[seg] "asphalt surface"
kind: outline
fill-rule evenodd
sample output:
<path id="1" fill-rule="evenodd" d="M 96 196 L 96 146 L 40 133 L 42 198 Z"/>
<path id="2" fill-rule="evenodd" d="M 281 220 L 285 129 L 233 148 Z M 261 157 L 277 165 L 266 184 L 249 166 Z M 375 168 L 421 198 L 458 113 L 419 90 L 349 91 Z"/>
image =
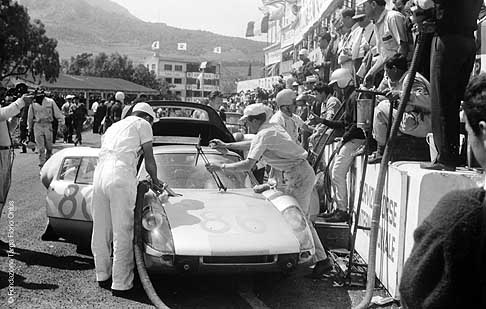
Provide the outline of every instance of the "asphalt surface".
<path id="1" fill-rule="evenodd" d="M 61 242 L 40 241 L 40 237 L 46 225 L 45 200 L 46 191 L 39 181 L 38 155 L 29 150 L 27 154 L 21 154 L 17 149 L 13 170 L 11 190 L 0 221 L 0 240 L 9 241 L 14 248 L 10 257 L 0 257 L 0 308 L 146 308 L 151 308 L 150 302 L 142 290 L 130 299 L 113 297 L 110 291 L 99 288 L 95 281 L 93 257 L 77 253 L 75 245 Z M 318 280 L 309 279 L 304 276 L 312 271 L 308 268 L 304 268 L 289 276 L 277 274 L 267 274 L 228 276 L 217 275 L 193 276 L 152 276 L 154 286 L 162 300 L 171 308 L 351 308 L 357 305 L 364 295 L 363 288 L 339 287 L 333 280 L 325 278 Z M 85 146 L 99 146 L 99 136 L 84 132 Z M 57 143 L 54 147 L 58 148 L 74 146 Z"/>

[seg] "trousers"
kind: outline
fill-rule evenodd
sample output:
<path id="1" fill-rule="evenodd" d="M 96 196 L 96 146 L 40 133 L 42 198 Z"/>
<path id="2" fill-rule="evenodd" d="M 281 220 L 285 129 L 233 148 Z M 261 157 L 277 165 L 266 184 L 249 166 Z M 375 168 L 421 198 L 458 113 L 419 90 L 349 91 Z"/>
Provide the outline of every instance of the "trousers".
<path id="1" fill-rule="evenodd" d="M 97 281 L 104 281 L 112 277 L 112 289 L 121 290 L 127 290 L 133 287 L 134 269 L 133 237 L 134 223 L 134 211 L 136 195 L 136 186 L 137 182 L 135 171 L 122 161 L 114 159 L 101 160 L 95 170 L 93 181 L 93 229 L 91 246 L 94 258 Z M 111 259 L 112 249 L 113 242 L 113 262 Z"/>
<path id="2" fill-rule="evenodd" d="M 459 158 L 459 137 L 460 127 L 459 112 L 461 100 L 463 99 L 466 86 L 474 64 L 476 46 L 474 37 L 471 32 L 470 36 L 458 34 L 440 35 L 436 35 L 432 41 L 430 79 L 431 77 L 432 130 L 435 144 L 438 151 L 437 162 L 447 165 L 456 166 Z"/>
<path id="3" fill-rule="evenodd" d="M 51 157 L 53 148 L 53 137 L 52 122 L 44 122 L 42 123 L 36 122 L 33 127 L 34 131 L 34 135 L 36 144 L 39 154 L 39 165 L 41 166 Z"/>
<path id="4" fill-rule="evenodd" d="M 9 191 L 11 181 L 12 155 L 12 151 L 8 149 L 0 150 L 0 217 Z"/>
<path id="5" fill-rule="evenodd" d="M 345 211 L 349 210 L 348 209 L 348 197 L 347 174 L 353 162 L 354 158 L 354 154 L 366 141 L 362 139 L 353 139 L 341 146 L 339 151 L 334 158 L 332 163 L 331 172 L 331 185 L 334 192 L 334 196 L 337 209 Z"/>
<path id="6" fill-rule="evenodd" d="M 304 214 L 308 220 L 315 247 L 315 254 L 313 258 L 313 263 L 316 263 L 327 258 L 324 248 L 311 220 L 311 210 L 310 208 L 311 194 L 315 185 L 316 177 L 312 168 L 307 160 L 303 160 L 302 163 L 297 165 L 284 173 L 284 175 L 287 185 L 285 191 L 285 193 L 292 196 L 296 199 Z"/>

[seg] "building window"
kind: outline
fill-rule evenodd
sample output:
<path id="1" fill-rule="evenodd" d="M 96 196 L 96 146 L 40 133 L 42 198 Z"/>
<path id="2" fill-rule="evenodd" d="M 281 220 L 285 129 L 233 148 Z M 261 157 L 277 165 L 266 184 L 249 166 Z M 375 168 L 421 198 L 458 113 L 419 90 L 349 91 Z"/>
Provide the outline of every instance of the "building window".
<path id="1" fill-rule="evenodd" d="M 197 84 L 197 80 L 194 78 L 187 78 L 186 84 Z"/>
<path id="2" fill-rule="evenodd" d="M 164 70 L 167 71 L 172 71 L 172 65 L 168 64 L 165 64 L 164 66 Z"/>
<path id="3" fill-rule="evenodd" d="M 181 94 L 181 91 L 177 91 L 174 93 L 178 96 L 182 95 Z"/>
<path id="4" fill-rule="evenodd" d="M 154 64 L 152 64 L 151 67 L 154 72 L 156 69 L 156 65 Z"/>
<path id="5" fill-rule="evenodd" d="M 182 79 L 180 78 L 174 78 L 174 84 L 182 84 Z"/>
<path id="6" fill-rule="evenodd" d="M 187 72 L 199 72 L 199 70 L 200 64 L 190 63 L 186 65 L 187 67 Z"/>
<path id="7" fill-rule="evenodd" d="M 210 97 L 209 96 L 211 92 L 204 91 L 204 95 L 202 96 L 206 97 Z"/>
<path id="8" fill-rule="evenodd" d="M 194 91 L 192 92 L 193 96 L 194 97 L 201 97 L 201 91 Z"/>
<path id="9" fill-rule="evenodd" d="M 182 71 L 183 70 L 183 66 L 181 65 L 175 65 L 174 68 L 175 71 Z"/>
<path id="10" fill-rule="evenodd" d="M 191 90 L 186 90 L 186 97 L 192 97 L 193 95 L 193 91 Z"/>
<path id="11" fill-rule="evenodd" d="M 172 78 L 165 78 L 166 82 L 170 84 L 172 83 Z"/>

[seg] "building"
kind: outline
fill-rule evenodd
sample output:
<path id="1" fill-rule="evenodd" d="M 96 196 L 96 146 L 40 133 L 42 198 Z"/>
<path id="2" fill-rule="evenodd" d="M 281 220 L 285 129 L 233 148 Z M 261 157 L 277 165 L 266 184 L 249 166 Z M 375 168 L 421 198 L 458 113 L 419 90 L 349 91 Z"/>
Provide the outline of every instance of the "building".
<path id="1" fill-rule="evenodd" d="M 220 90 L 220 73 L 221 65 L 208 62 L 202 62 L 196 58 L 182 57 L 171 57 L 155 55 L 146 59 L 144 63 L 149 70 L 154 72 L 158 78 L 163 79 L 172 86 L 172 91 L 184 101 L 195 102 L 207 98 L 212 91 Z M 204 73 L 199 69 L 206 63 Z"/>

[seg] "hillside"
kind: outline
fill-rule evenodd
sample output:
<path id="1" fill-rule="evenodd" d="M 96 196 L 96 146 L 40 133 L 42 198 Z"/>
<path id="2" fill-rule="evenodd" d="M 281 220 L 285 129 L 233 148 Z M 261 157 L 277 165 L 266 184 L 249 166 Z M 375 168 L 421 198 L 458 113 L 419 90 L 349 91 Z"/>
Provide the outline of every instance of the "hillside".
<path id="1" fill-rule="evenodd" d="M 144 58 L 152 54 L 151 47 L 152 41 L 160 40 L 160 54 L 171 56 L 181 56 L 186 55 L 206 60 L 222 61 L 224 65 L 248 67 L 248 63 L 253 63 L 255 69 L 262 66 L 263 58 L 263 49 L 266 43 L 239 38 L 223 36 L 206 31 L 188 30 L 172 27 L 162 23 L 153 23 L 145 22 L 132 15 L 127 9 L 109 0 L 16 0 L 27 8 L 31 18 L 42 20 L 46 27 L 47 35 L 58 40 L 58 50 L 62 59 L 67 59 L 77 54 L 88 52 L 96 54 L 100 52 L 125 54 L 136 63 L 142 63 Z M 187 42 L 188 47 L 187 51 L 177 51 L 177 42 Z M 222 46 L 222 54 L 213 54 L 213 47 Z M 243 79 L 246 77 L 234 72 Z"/>

